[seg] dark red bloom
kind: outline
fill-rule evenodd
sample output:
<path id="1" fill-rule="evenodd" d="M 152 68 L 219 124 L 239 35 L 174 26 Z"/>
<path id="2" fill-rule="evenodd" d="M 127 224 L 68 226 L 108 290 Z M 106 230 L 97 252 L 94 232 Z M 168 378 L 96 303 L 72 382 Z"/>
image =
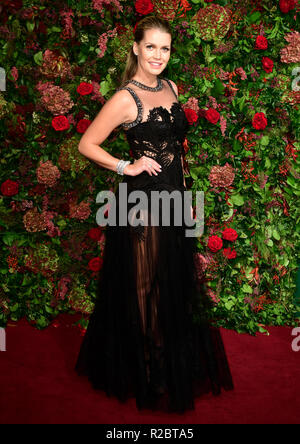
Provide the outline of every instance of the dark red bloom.
<path id="1" fill-rule="evenodd" d="M 184 110 L 189 124 L 191 125 L 198 120 L 198 114 L 193 110 L 188 108 Z"/>
<path id="2" fill-rule="evenodd" d="M 260 35 L 256 37 L 256 43 L 255 47 L 256 49 L 265 50 L 268 48 L 268 41 L 264 36 Z"/>
<path id="3" fill-rule="evenodd" d="M 208 246 L 211 251 L 216 252 L 220 250 L 223 246 L 223 242 L 221 238 L 218 236 L 214 235 L 210 237 L 208 241 Z"/>
<path id="4" fill-rule="evenodd" d="M 91 121 L 87 119 L 81 119 L 78 123 L 76 128 L 78 133 L 84 133 L 91 123 Z"/>
<path id="5" fill-rule="evenodd" d="M 18 183 L 9 179 L 6 180 L 6 181 L 2 183 L 1 188 L 1 193 L 6 196 L 12 196 L 17 194 L 19 190 L 19 186 Z"/>
<path id="6" fill-rule="evenodd" d="M 144 15 L 146 15 L 154 11 L 154 7 L 150 0 L 137 0 L 135 4 L 136 11 L 141 14 Z"/>
<path id="7" fill-rule="evenodd" d="M 90 270 L 96 272 L 100 270 L 102 266 L 103 262 L 103 259 L 99 257 L 95 257 L 90 260 L 88 264 Z"/>
<path id="8" fill-rule="evenodd" d="M 264 70 L 268 73 L 269 73 L 273 71 L 274 63 L 271 59 L 267 57 L 263 57 L 262 60 L 262 65 Z"/>
<path id="9" fill-rule="evenodd" d="M 237 254 L 235 250 L 230 248 L 225 248 L 223 251 L 223 255 L 229 259 L 233 259 L 236 258 Z"/>
<path id="10" fill-rule="evenodd" d="M 91 228 L 88 232 L 87 234 L 90 239 L 97 241 L 99 241 L 102 235 L 102 231 L 101 228 L 97 227 L 99 228 L 95 227 L 97 228 Z"/>
<path id="11" fill-rule="evenodd" d="M 92 93 L 93 89 L 93 85 L 89 83 L 83 82 L 81 82 L 77 88 L 77 92 L 81 95 L 88 95 Z"/>
<path id="12" fill-rule="evenodd" d="M 68 120 L 66 116 L 58 116 L 54 118 L 53 117 L 52 124 L 53 128 L 57 131 L 61 131 L 66 130 L 70 128 L 70 125 Z"/>
<path id="13" fill-rule="evenodd" d="M 297 3 L 296 0 L 280 0 L 279 3 L 279 7 L 282 13 L 288 13 L 289 11 L 294 9 Z"/>
<path id="14" fill-rule="evenodd" d="M 223 232 L 222 235 L 223 239 L 230 241 L 234 241 L 236 240 L 238 236 L 236 231 L 234 229 L 230 228 L 226 228 Z"/>
<path id="15" fill-rule="evenodd" d="M 253 127 L 258 130 L 262 130 L 266 128 L 268 122 L 264 113 L 260 112 L 261 113 L 256 113 L 253 118 L 252 123 Z"/>
<path id="16" fill-rule="evenodd" d="M 214 109 L 212 108 L 211 108 L 206 111 L 206 118 L 210 123 L 215 124 L 219 121 L 220 117 L 220 113 Z"/>

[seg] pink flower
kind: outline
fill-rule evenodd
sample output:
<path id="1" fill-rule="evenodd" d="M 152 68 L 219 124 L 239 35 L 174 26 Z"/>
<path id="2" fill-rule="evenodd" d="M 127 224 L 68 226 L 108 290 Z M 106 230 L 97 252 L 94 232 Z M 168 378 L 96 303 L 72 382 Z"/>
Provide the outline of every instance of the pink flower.
<path id="1" fill-rule="evenodd" d="M 15 81 L 19 80 L 18 79 L 19 74 L 18 73 L 18 69 L 14 66 L 13 68 L 12 66 L 11 73 L 11 74 Z"/>
<path id="2" fill-rule="evenodd" d="M 37 178 L 38 182 L 45 185 L 49 187 L 52 187 L 56 185 L 57 181 L 60 177 L 60 172 L 58 168 L 54 165 L 53 164 L 51 160 L 47 160 L 46 162 L 40 162 L 40 163 L 37 169 Z"/>
<path id="3" fill-rule="evenodd" d="M 71 218 L 73 218 L 81 220 L 87 220 L 91 213 L 90 204 L 86 202 L 81 202 L 80 204 L 76 204 L 70 203 L 70 209 L 69 213 Z"/>
<path id="4" fill-rule="evenodd" d="M 226 163 L 223 167 L 219 165 L 216 165 L 211 168 L 211 171 L 209 175 L 209 179 L 211 186 L 216 188 L 219 187 L 228 187 L 233 183 L 235 176 L 234 167 L 227 162 Z"/>

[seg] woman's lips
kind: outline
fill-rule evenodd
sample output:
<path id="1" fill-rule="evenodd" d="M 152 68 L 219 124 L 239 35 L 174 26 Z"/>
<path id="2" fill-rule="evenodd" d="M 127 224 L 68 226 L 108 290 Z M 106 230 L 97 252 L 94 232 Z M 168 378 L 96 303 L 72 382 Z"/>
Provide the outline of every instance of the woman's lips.
<path id="1" fill-rule="evenodd" d="M 161 67 L 162 63 L 161 63 L 157 65 L 152 63 L 154 62 L 149 62 L 149 63 L 152 67 L 157 68 Z"/>

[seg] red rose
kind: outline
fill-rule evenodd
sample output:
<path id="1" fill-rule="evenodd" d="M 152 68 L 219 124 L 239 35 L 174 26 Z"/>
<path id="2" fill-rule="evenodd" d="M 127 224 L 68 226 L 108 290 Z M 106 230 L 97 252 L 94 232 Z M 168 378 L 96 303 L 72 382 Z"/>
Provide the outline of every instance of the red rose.
<path id="1" fill-rule="evenodd" d="M 2 2 L 1 2 L 4 6 L 6 8 L 18 10 L 22 8 L 23 6 L 23 0 L 2 0 Z"/>
<path id="2" fill-rule="evenodd" d="M 6 180 L 6 181 L 2 183 L 1 188 L 1 193 L 6 196 L 12 196 L 17 194 L 19 190 L 19 186 L 18 183 L 9 179 Z"/>
<path id="3" fill-rule="evenodd" d="M 91 121 L 87 119 L 81 119 L 78 123 L 76 128 L 78 133 L 84 133 L 91 123 Z"/>
<path id="4" fill-rule="evenodd" d="M 211 109 L 206 110 L 205 116 L 208 121 L 213 124 L 215 124 L 219 121 L 220 117 L 220 113 L 214 109 L 213 108 L 209 108 Z"/>
<path id="5" fill-rule="evenodd" d="M 88 232 L 87 234 L 90 239 L 97 241 L 99 241 L 102 235 L 102 231 L 101 228 L 91 228 Z"/>
<path id="6" fill-rule="evenodd" d="M 208 247 L 209 247 L 211 251 L 216 252 L 220 250 L 223 246 L 223 242 L 221 238 L 218 236 L 214 235 L 210 237 L 208 243 Z"/>
<path id="7" fill-rule="evenodd" d="M 296 1 L 294 0 L 280 0 L 279 5 L 281 12 L 286 14 L 287 13 L 291 10 L 295 8 L 296 4 Z"/>
<path id="8" fill-rule="evenodd" d="M 63 116 L 58 116 L 54 118 L 53 117 L 52 124 L 53 128 L 57 131 L 61 131 L 66 130 L 70 128 L 70 125 L 68 120 L 67 117 Z"/>
<path id="9" fill-rule="evenodd" d="M 235 250 L 230 248 L 225 248 L 223 251 L 223 255 L 229 259 L 233 259 L 236 258 L 236 254 L 237 255 Z"/>
<path id="10" fill-rule="evenodd" d="M 269 58 L 267 57 L 263 57 L 262 60 L 262 65 L 264 70 L 268 73 L 272 72 L 274 66 L 274 62 Z"/>
<path id="11" fill-rule="evenodd" d="M 90 270 L 96 272 L 100 270 L 102 266 L 103 262 L 103 259 L 99 257 L 95 257 L 89 261 L 88 266 Z"/>
<path id="12" fill-rule="evenodd" d="M 236 231 L 234 229 L 230 228 L 226 228 L 223 232 L 222 235 L 223 239 L 230 241 L 234 241 L 236 240 L 238 236 Z"/>
<path id="13" fill-rule="evenodd" d="M 252 123 L 253 127 L 258 130 L 263 130 L 266 128 L 267 124 L 268 123 L 264 113 L 260 112 L 261 113 L 256 113 L 253 118 Z"/>
<path id="14" fill-rule="evenodd" d="M 286 13 L 288 13 L 290 9 L 290 1 L 288 0 L 280 0 L 279 5 L 281 12 Z"/>
<path id="15" fill-rule="evenodd" d="M 265 50 L 268 48 L 268 41 L 264 36 L 259 35 L 256 39 L 256 45 L 255 47 L 256 49 Z"/>
<path id="16" fill-rule="evenodd" d="M 93 89 L 93 85 L 89 83 L 83 82 L 81 82 L 77 88 L 77 92 L 81 95 L 87 95 L 92 93 Z"/>
<path id="17" fill-rule="evenodd" d="M 185 114 L 189 124 L 191 125 L 198 120 L 198 115 L 194 110 L 187 108 L 185 109 L 184 110 Z"/>
<path id="18" fill-rule="evenodd" d="M 135 8 L 137 12 L 143 15 L 146 15 L 154 11 L 154 7 L 150 0 L 137 0 L 137 2 L 135 4 Z"/>

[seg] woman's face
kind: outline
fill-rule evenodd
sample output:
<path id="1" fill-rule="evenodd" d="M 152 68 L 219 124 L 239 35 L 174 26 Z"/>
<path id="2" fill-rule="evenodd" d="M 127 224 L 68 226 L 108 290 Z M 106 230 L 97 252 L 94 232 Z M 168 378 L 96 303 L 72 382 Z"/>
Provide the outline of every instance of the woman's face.
<path id="1" fill-rule="evenodd" d="M 158 29 L 150 29 L 145 32 L 144 39 L 138 44 L 134 41 L 133 48 L 134 52 L 138 55 L 138 62 L 143 71 L 149 74 L 158 75 L 164 70 L 170 58 L 171 46 L 171 35 Z"/>

